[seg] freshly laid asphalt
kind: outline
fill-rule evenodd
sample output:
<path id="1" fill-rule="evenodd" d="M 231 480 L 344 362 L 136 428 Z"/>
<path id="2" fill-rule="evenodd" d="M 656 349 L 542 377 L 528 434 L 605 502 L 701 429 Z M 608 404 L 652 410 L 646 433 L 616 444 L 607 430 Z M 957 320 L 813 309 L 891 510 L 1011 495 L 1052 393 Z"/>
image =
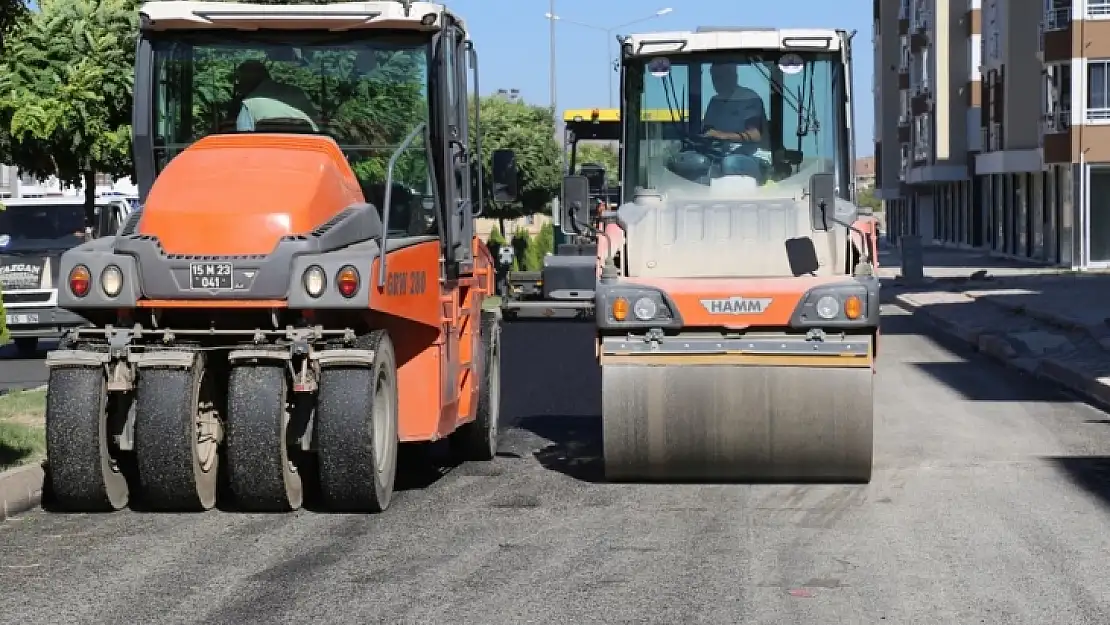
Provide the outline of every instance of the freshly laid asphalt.
<path id="1" fill-rule="evenodd" d="M 886 307 L 876 383 L 876 467 L 872 484 L 857 486 L 620 485 L 597 483 L 600 473 L 599 388 L 589 329 L 567 325 L 510 324 L 504 332 L 504 417 L 513 421 L 495 462 L 411 475 L 389 511 L 379 516 L 337 515 L 306 510 L 281 516 L 221 512 L 187 515 L 124 512 L 107 515 L 71 515 L 34 511 L 0 525 L 0 624 L 81 623 L 418 623 L 422 624 L 625 623 L 697 624 L 1028 623 L 1032 625 L 1110 623 L 1110 457 L 1110 416 L 940 340 L 915 319 Z"/>

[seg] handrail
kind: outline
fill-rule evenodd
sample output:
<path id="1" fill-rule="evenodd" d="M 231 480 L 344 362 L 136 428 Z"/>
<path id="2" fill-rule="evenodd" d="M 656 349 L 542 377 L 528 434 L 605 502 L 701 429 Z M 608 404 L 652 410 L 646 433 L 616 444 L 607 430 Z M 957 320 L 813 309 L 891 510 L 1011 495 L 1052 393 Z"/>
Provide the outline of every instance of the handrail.
<path id="1" fill-rule="evenodd" d="M 471 67 L 472 77 L 474 82 L 475 134 L 475 152 L 477 160 L 477 208 L 472 211 L 472 217 L 478 217 L 484 212 L 484 159 L 482 151 L 481 133 L 480 98 L 478 63 L 477 53 L 471 41 L 467 41 L 467 45 Z"/>
<path id="2" fill-rule="evenodd" d="M 423 132 L 426 126 L 426 122 L 421 122 L 411 131 L 396 149 L 389 159 L 387 167 L 386 184 L 382 210 L 382 233 L 380 241 L 378 287 L 384 289 L 386 282 L 386 254 L 389 220 L 392 195 L 393 175 L 396 163 L 400 156 L 416 138 L 418 134 Z"/>

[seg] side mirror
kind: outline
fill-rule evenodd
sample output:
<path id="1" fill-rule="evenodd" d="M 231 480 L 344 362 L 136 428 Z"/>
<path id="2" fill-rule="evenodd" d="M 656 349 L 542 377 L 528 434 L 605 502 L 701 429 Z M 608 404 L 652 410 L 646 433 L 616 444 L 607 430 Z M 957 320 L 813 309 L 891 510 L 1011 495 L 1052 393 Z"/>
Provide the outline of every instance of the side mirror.
<path id="1" fill-rule="evenodd" d="M 830 223 L 834 221 L 834 216 L 836 196 L 836 182 L 835 175 L 831 173 L 817 173 L 812 175 L 809 181 L 809 188 L 808 192 L 810 205 L 812 230 L 817 231 L 828 231 Z"/>
<path id="2" fill-rule="evenodd" d="M 798 150 L 783 150 L 783 161 L 793 166 L 797 166 L 801 164 L 803 160 L 803 153 Z"/>
<path id="3" fill-rule="evenodd" d="M 586 176 L 572 176 L 564 176 L 560 205 L 560 222 L 562 231 L 566 234 L 573 235 L 583 234 L 585 226 L 589 224 L 589 204 L 590 200 L 589 181 Z"/>
<path id="4" fill-rule="evenodd" d="M 492 153 L 493 198 L 495 202 L 508 203 L 517 201 L 519 193 L 518 186 L 518 170 L 515 158 L 515 151 L 506 149 L 498 149 Z"/>

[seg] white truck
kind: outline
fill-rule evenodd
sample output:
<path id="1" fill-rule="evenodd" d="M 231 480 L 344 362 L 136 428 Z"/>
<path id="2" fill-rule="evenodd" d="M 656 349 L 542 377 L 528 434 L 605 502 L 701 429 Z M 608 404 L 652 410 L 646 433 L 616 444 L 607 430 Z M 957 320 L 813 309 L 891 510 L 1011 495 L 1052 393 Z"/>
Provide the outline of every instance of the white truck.
<path id="1" fill-rule="evenodd" d="M 5 320 L 9 333 L 21 356 L 36 353 L 39 339 L 59 339 L 66 330 L 87 323 L 82 317 L 57 306 L 58 260 L 62 253 L 89 239 L 115 232 L 131 212 L 130 205 L 124 197 L 98 197 L 96 209 L 97 222 L 93 227 L 86 224 L 83 196 L 3 199 L 4 210 L 0 211 L 0 291 L 5 311 Z"/>

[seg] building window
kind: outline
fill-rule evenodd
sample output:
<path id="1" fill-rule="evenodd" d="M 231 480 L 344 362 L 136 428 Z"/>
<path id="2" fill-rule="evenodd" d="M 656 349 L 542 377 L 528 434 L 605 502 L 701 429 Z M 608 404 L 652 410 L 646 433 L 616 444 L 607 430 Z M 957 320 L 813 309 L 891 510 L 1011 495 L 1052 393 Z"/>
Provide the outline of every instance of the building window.
<path id="1" fill-rule="evenodd" d="M 1086 117 L 1087 121 L 1110 121 L 1110 92 L 1108 88 L 1107 81 L 1110 74 L 1110 61 L 1104 60 L 1089 61 L 1087 65 L 1087 89 L 1088 93 Z"/>
<path id="2" fill-rule="evenodd" d="M 1087 0 L 1087 16 L 1094 18 L 1110 18 L 1110 0 Z M 1057 3 L 1062 4 L 1062 3 L 1057 0 Z"/>

